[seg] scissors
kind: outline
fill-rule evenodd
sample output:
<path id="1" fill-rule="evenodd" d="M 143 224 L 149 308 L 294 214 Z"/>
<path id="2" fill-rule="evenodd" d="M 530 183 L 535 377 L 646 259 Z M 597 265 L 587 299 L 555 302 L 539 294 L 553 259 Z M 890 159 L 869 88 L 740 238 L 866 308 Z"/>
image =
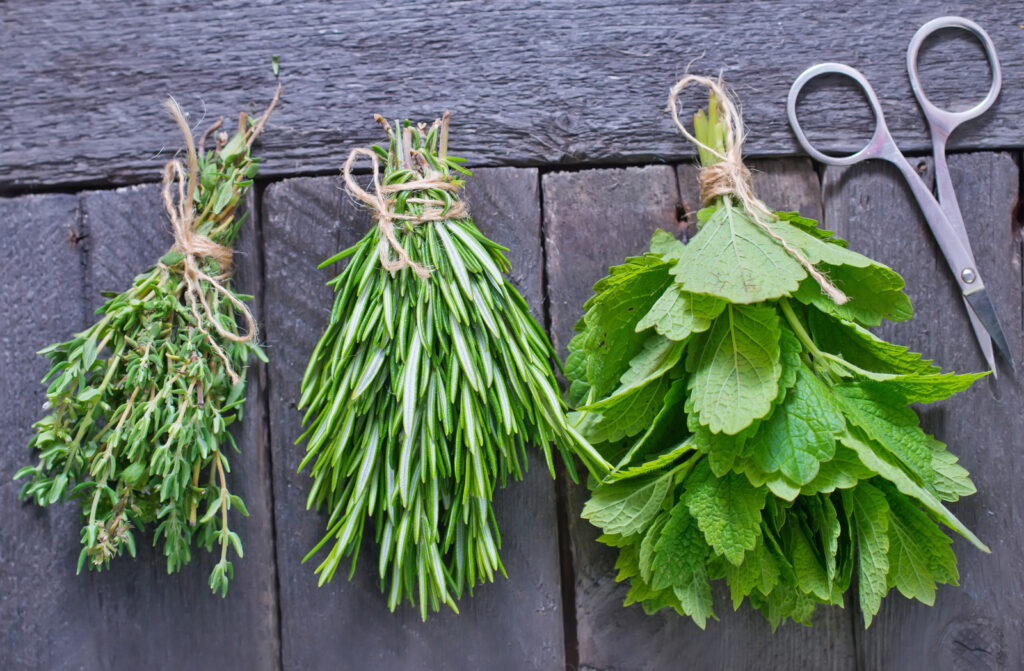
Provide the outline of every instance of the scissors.
<path id="1" fill-rule="evenodd" d="M 852 67 L 837 63 L 823 63 L 808 68 L 793 83 L 788 96 L 787 111 L 790 123 L 800 144 L 815 159 L 828 165 L 849 166 L 868 159 L 882 159 L 894 164 L 905 177 L 950 268 L 962 294 L 973 331 L 990 369 L 996 373 L 993 343 L 1014 370 L 1013 359 L 995 310 L 978 270 L 952 183 L 946 158 L 946 143 L 953 130 L 965 121 L 978 117 L 992 106 L 1001 89 L 1001 71 L 995 47 L 987 33 L 977 24 L 964 18 L 951 16 L 934 19 L 923 25 L 912 38 L 907 51 L 907 66 L 913 91 L 928 123 L 932 143 L 938 199 L 900 151 L 885 122 L 878 98 L 864 75 Z M 873 135 L 865 147 L 853 154 L 839 157 L 826 155 L 811 145 L 800 124 L 796 112 L 797 99 L 804 86 L 814 78 L 829 74 L 844 75 L 854 80 L 864 91 L 877 121 Z M 941 109 L 929 100 L 923 89 L 918 68 L 919 50 L 925 39 L 938 30 L 951 27 L 965 29 L 974 35 L 984 47 L 992 74 L 991 85 L 984 99 L 972 108 L 957 112 Z"/>

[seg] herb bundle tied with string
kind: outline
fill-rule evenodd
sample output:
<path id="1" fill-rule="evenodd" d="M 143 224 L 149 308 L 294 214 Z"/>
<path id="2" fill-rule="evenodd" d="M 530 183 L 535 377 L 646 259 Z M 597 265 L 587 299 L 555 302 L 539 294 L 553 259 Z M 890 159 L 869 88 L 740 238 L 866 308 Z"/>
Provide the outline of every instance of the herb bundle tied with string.
<path id="1" fill-rule="evenodd" d="M 251 147 L 278 100 L 280 87 L 268 109 L 257 120 L 241 114 L 237 133 L 229 137 L 216 122 L 201 138 L 198 148 L 178 103 L 168 99 L 168 107 L 185 137 L 187 161 L 168 161 L 163 174 L 163 200 L 173 227 L 174 247 L 121 294 L 105 293 L 106 303 L 96 311 L 102 319 L 70 340 L 52 345 L 41 351 L 53 364 L 45 378 L 47 415 L 36 424 L 30 446 L 39 461 L 19 470 L 15 478 L 27 478 L 20 495 L 44 507 L 70 498 L 80 501 L 84 520 L 78 566 L 100 569 L 125 551 L 135 557 L 135 530 L 155 524 L 154 545 L 161 542 L 169 574 L 190 562 L 193 542 L 220 555 L 208 579 L 211 590 L 225 595 L 234 569 L 228 558 L 229 547 L 242 557 L 242 540 L 229 526 L 229 510 L 248 515 L 243 501 L 228 488 L 228 449 L 239 450 L 227 428 L 241 417 L 245 394 L 245 373 L 250 352 L 266 360 L 256 341 L 256 324 L 243 302 L 251 297 L 236 293 L 230 286 L 232 247 L 245 216 L 236 216 L 259 166 Z M 206 139 L 216 132 L 216 149 L 205 150 Z M 242 333 L 235 322 L 239 316 L 247 325 Z"/>
<path id="2" fill-rule="evenodd" d="M 326 546 L 330 549 L 317 569 L 321 584 L 331 579 L 344 557 L 351 555 L 353 573 L 367 522 L 371 522 L 379 549 L 378 573 L 392 611 L 405 599 L 418 603 L 422 618 L 445 603 L 453 609 L 463 591 L 504 571 L 499 555 L 501 541 L 491 501 L 496 485 L 523 478 L 528 462 L 527 445 L 539 447 L 553 476 L 552 442 L 575 478 L 571 454 L 577 454 L 591 471 L 602 475 L 608 465 L 567 423 L 551 366 L 558 363 L 551 345 L 520 294 L 502 275 L 510 269 L 502 247 L 485 237 L 472 221 L 461 198 L 461 159 L 447 155 L 448 114 L 430 126 L 389 124 L 377 116 L 390 141 L 389 148 L 354 149 L 343 169 L 348 192 L 370 208 L 377 223 L 358 243 L 326 260 L 322 268 L 349 257 L 347 265 L 331 282 L 337 294 L 327 330 L 313 352 L 301 386 L 300 408 L 305 408 L 307 454 L 300 468 L 311 467 L 313 482 L 307 505 L 328 511 L 327 533 L 309 556 Z M 361 156 L 372 161 L 372 194 L 355 183 L 351 168 Z"/>
<path id="3" fill-rule="evenodd" d="M 582 515 L 604 532 L 599 540 L 618 549 L 618 579 L 630 582 L 625 604 L 640 603 L 648 613 L 671 607 L 703 627 L 714 615 L 711 580 L 727 583 L 735 609 L 746 599 L 776 627 L 787 618 L 807 625 L 819 604 L 843 605 L 846 591 L 855 587 L 867 626 L 892 588 L 931 605 L 938 583 L 957 584 L 956 560 L 943 526 L 958 533 L 984 552 L 988 550 L 944 505 L 976 491 L 967 473 L 941 442 L 923 431 L 910 404 L 937 401 L 969 387 L 980 375 L 945 373 L 916 353 L 876 337 L 866 327 L 913 316 L 902 278 L 890 268 L 847 248 L 847 243 L 797 213 L 772 212 L 754 196 L 741 156 L 742 126 L 738 112 L 719 82 L 690 75 L 673 87 L 670 103 L 677 125 L 699 150 L 702 171 L 700 229 L 687 245 L 661 230 L 653 236 L 648 253 L 627 259 L 596 285 L 570 346 L 566 368 L 576 428 L 616 467 L 591 493 Z M 707 112 L 697 113 L 692 134 L 677 119 L 677 95 L 692 82 L 712 90 Z"/>

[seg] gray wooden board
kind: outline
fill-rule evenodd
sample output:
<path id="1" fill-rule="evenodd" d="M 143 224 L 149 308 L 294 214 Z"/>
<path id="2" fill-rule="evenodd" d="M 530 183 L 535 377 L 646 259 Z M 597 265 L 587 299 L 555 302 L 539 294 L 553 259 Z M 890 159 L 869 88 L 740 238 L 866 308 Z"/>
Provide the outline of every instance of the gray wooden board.
<path id="1" fill-rule="evenodd" d="M 597 543 L 598 530 L 578 517 L 587 495 L 583 486 L 569 488 L 570 530 L 576 575 L 576 607 L 580 669 L 673 669 L 685 660 L 706 669 L 779 668 L 850 669 L 855 665 L 850 610 L 820 609 L 812 629 L 789 623 L 773 635 L 767 622 L 747 605 L 733 613 L 725 591 L 716 588 L 716 611 L 723 621 L 709 623 L 705 632 L 670 610 L 647 616 L 638 605 L 622 608 L 627 586 L 614 582 L 615 550 Z M 672 169 L 664 166 L 545 174 L 543 182 L 552 336 L 561 355 L 594 281 L 605 275 L 608 266 L 645 250 L 654 228 L 675 230 L 680 186 L 685 194 L 696 171 L 680 171 L 679 180 Z M 807 161 L 786 161 L 763 166 L 767 172 L 757 179 L 761 195 L 778 209 L 803 207 L 811 216 L 821 209 L 814 196 L 819 192 L 816 176 Z"/>
<path id="2" fill-rule="evenodd" d="M 997 381 L 989 377 L 951 400 L 920 408 L 923 428 L 948 444 L 972 475 L 979 492 L 951 506 L 955 514 L 993 549 L 991 556 L 982 554 L 960 538 L 955 541 L 962 586 L 940 588 L 933 608 L 905 599 L 894 591 L 884 602 L 878 618 L 862 636 L 866 669 L 1019 669 L 1024 661 L 1024 514 L 1018 486 L 1024 476 L 1018 455 L 1023 428 L 1021 384 L 1005 374 Z M 945 368 L 963 372 L 985 368 L 951 276 L 899 174 L 886 167 L 869 164 L 844 170 L 826 170 L 827 222 L 835 224 L 856 248 L 890 265 L 904 276 L 917 314 L 912 321 L 882 328 L 883 336 L 923 352 Z M 1018 365 L 1024 355 L 1021 326 L 1021 250 L 1014 213 L 1019 186 L 1017 165 L 1008 154 L 982 153 L 951 156 L 949 164 L 981 274 L 999 314 Z"/>
<path id="3" fill-rule="evenodd" d="M 240 0 L 201 2 L 92 3 L 87 0 L 9 0 L 0 5 L 0 39 L 5 55 L 4 105 L 0 106 L 0 189 L 59 183 L 128 183 L 148 180 L 180 140 L 161 103 L 169 92 L 177 96 L 199 126 L 222 114 L 233 120 L 240 110 L 261 111 L 275 88 L 270 56 L 278 54 L 285 99 L 261 141 L 264 177 L 335 170 L 350 148 L 378 139 L 371 113 L 430 117 L 452 107 L 454 126 L 452 148 L 475 164 L 635 162 L 692 156 L 691 147 L 680 139 L 665 110 L 667 89 L 687 70 L 714 75 L 721 72 L 740 96 L 751 131 L 748 154 L 791 154 L 797 149 L 783 110 L 790 82 L 808 65 L 827 60 L 845 61 L 862 68 L 882 98 L 890 125 L 905 149 L 922 150 L 928 137 L 910 90 L 904 64 L 907 42 L 921 23 L 944 14 L 962 14 L 986 27 L 1001 52 L 1005 78 L 1001 98 L 990 112 L 954 135 L 954 147 L 1020 147 L 1024 122 L 1024 47 L 1018 26 L 1024 17 L 1018 0 L 893 3 L 887 0 L 823 3 L 813 0 L 743 2 L 651 0 L 642 2 L 477 0 L 457 3 L 359 2 Z M 964 37 L 942 35 L 925 54 L 924 81 L 933 100 L 965 103 L 984 92 L 987 68 L 979 48 Z M 870 135 L 869 123 L 855 94 L 827 89 L 805 99 L 811 135 L 846 149 Z"/>
<path id="4" fill-rule="evenodd" d="M 346 196 L 337 177 L 290 179 L 267 187 L 264 200 L 264 224 L 267 288 L 266 303 L 269 368 L 269 396 L 281 591 L 283 658 L 285 669 L 554 669 L 563 668 L 564 659 L 554 487 L 542 460 L 532 459 L 529 477 L 497 493 L 495 506 L 503 543 L 501 554 L 510 577 L 478 588 L 459 602 L 461 615 L 441 611 L 422 623 L 417 610 L 406 605 L 390 614 L 376 577 L 376 552 L 370 526 L 353 581 L 346 581 L 347 570 L 340 570 L 334 581 L 319 589 L 313 571 L 321 557 L 302 564 L 301 559 L 322 536 L 327 516 L 304 509 L 310 481 L 307 474 L 295 473 L 305 448 L 293 444 L 302 431 L 295 402 L 306 361 L 328 321 L 334 293 L 324 284 L 338 268 L 317 271 L 317 262 L 359 239 L 370 225 L 369 217 Z M 504 168 L 479 170 L 468 182 L 467 198 L 476 222 L 487 235 L 511 248 L 509 256 L 517 283 L 532 307 L 541 305 L 540 209 L 536 170 Z"/>
<path id="5" fill-rule="evenodd" d="M 47 361 L 34 352 L 84 326 L 80 289 L 82 281 L 82 249 L 71 237 L 79 231 L 78 199 L 70 194 L 0 199 L 0 239 L 7 241 L 0 249 L 0 361 L 0 441 L 0 620 L 0 656 L 10 668 L 47 670 L 61 666 L 88 668 L 97 661 L 88 649 L 91 632 L 82 640 L 66 637 L 68 631 L 83 624 L 73 615 L 77 597 L 86 586 L 75 578 L 79 531 L 77 512 L 65 507 L 39 508 L 30 504 L 22 505 L 17 497 L 23 483 L 11 481 L 12 474 L 32 457 L 26 446 L 32 433 L 31 426 L 41 415 L 46 390 L 38 381 L 48 371 Z"/>
<path id="6" fill-rule="evenodd" d="M 6 564 L 2 579 L 17 579 L 2 598 L 16 610 L 4 618 L 26 634 L 3 637 L 12 654 L 3 657 L 24 662 L 14 668 L 135 668 L 168 662 L 204 667 L 276 669 L 278 654 L 274 562 L 268 459 L 262 435 L 258 370 L 251 369 L 245 420 L 235 433 L 242 453 L 229 456 L 232 467 L 229 485 L 246 502 L 250 518 L 236 517 L 232 524 L 242 537 L 246 557 L 234 561 L 235 575 L 226 600 L 212 594 L 206 580 L 217 557 L 194 547 L 192 562 L 179 573 L 168 576 L 162 551 L 152 546 L 152 529 L 137 535 L 138 559 L 123 557 L 112 562 L 109 570 L 74 575 L 79 549 L 79 514 L 74 503 L 43 510 L 15 503 L 16 486 L 4 475 L 3 525 L 18 534 L 17 543 L 4 541 L 0 553 L 12 546 L 17 552 Z M 25 448 L 32 422 L 39 417 L 45 359 L 31 354 L 46 343 L 67 338 L 95 319 L 91 312 L 103 302 L 99 290 L 123 290 L 173 244 L 157 186 L 84 193 L 77 196 L 25 197 L 0 201 L 4 222 L 12 229 L 5 237 L 19 245 L 4 245 L 5 286 L 3 315 L 10 319 L 16 337 L 2 344 L 2 351 L 14 361 L 15 378 L 4 384 L 5 406 L 19 409 L 5 418 L 3 474 L 9 474 L 32 456 Z M 253 225 L 243 228 L 237 264 L 239 286 L 250 291 L 256 285 Z M 71 229 L 85 235 L 77 245 L 68 241 Z M 44 203 L 46 216 L 35 212 Z"/>

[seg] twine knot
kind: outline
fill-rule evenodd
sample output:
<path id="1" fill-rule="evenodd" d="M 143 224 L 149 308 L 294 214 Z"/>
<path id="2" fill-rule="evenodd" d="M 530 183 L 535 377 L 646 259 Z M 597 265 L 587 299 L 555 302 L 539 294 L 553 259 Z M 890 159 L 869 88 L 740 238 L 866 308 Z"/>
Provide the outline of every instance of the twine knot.
<path id="1" fill-rule="evenodd" d="M 396 222 L 411 227 L 424 223 L 449 220 L 465 217 L 467 211 L 463 202 L 456 200 L 442 200 L 425 196 L 408 198 L 403 202 L 423 206 L 419 213 L 403 214 L 395 212 L 395 202 L 391 195 L 403 192 L 425 192 L 433 190 L 455 193 L 460 187 L 449 178 L 429 168 L 416 151 L 410 152 L 409 156 L 415 156 L 421 160 L 423 172 L 416 178 L 402 183 L 382 185 L 380 179 L 380 167 L 378 155 L 370 148 L 354 148 L 343 166 L 343 179 L 350 194 L 371 208 L 380 235 L 379 254 L 381 265 L 388 271 L 394 273 L 407 267 L 423 280 L 430 275 L 431 270 L 412 260 L 397 238 L 395 230 Z M 368 192 L 357 184 L 352 174 L 353 165 L 362 156 L 371 159 L 373 193 Z M 378 118 L 390 134 L 391 129 L 382 118 Z M 409 147 L 409 135 L 407 134 L 405 147 Z M 434 123 L 447 123 L 447 114 L 444 121 Z"/>
<path id="2" fill-rule="evenodd" d="M 794 247 L 771 228 L 770 223 L 778 220 L 774 214 L 753 192 L 751 174 L 742 159 L 742 145 L 744 137 L 742 119 L 738 109 L 724 88 L 721 81 L 695 75 L 686 75 L 670 89 L 669 104 L 674 122 L 686 138 L 706 152 L 718 158 L 718 162 L 701 167 L 699 178 L 701 200 L 706 204 L 718 196 L 734 197 L 750 215 L 751 220 L 799 262 L 827 295 L 838 305 L 846 303 L 849 298 L 817 269 L 802 252 Z M 693 83 L 705 86 L 718 101 L 722 124 L 725 128 L 724 153 L 702 142 L 689 132 L 680 119 L 677 104 L 678 97 L 686 87 Z"/>
<path id="3" fill-rule="evenodd" d="M 194 230 L 195 217 L 194 196 L 197 185 L 198 161 L 192 133 L 178 104 L 170 98 L 166 104 L 185 137 L 188 160 L 187 172 L 181 161 L 173 160 L 166 164 L 163 177 L 163 200 L 171 222 L 175 241 L 172 249 L 182 253 L 180 272 L 186 284 L 185 293 L 198 328 L 206 337 L 211 347 L 223 362 L 231 381 L 236 384 L 240 378 L 233 369 L 226 354 L 213 337 L 205 323 L 209 322 L 221 337 L 240 343 L 252 341 L 257 335 L 256 323 L 247 307 L 223 284 L 230 276 L 233 253 L 231 249 Z M 213 291 L 227 298 L 248 322 L 245 335 L 236 334 L 224 327 L 213 310 L 201 282 L 206 282 Z M 220 275 L 212 276 L 202 269 L 201 264 L 203 258 L 213 259 L 219 267 Z"/>

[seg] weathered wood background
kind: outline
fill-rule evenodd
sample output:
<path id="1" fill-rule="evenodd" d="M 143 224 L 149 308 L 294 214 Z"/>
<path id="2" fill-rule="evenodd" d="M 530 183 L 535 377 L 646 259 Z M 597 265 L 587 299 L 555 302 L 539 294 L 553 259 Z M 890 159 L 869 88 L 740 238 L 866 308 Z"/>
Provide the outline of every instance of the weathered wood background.
<path id="1" fill-rule="evenodd" d="M 499 493 L 498 508 L 509 578 L 483 587 L 454 614 L 443 613 L 422 624 L 412 608 L 389 614 L 367 561 L 353 578 L 319 589 L 303 555 L 318 538 L 325 520 L 304 508 L 309 480 L 294 472 L 302 452 L 295 398 L 304 362 L 329 315 L 331 293 L 316 263 L 358 237 L 370 222 L 346 197 L 334 172 L 350 148 L 379 140 L 371 112 L 428 119 L 447 107 L 454 111 L 451 147 L 477 167 L 467 189 L 471 211 L 484 231 L 512 248 L 513 276 L 562 354 L 583 301 L 607 266 L 642 250 L 655 227 L 684 234 L 698 206 L 691 148 L 677 135 L 664 109 L 665 91 L 695 57 L 694 71 L 723 73 L 743 102 L 759 193 L 771 204 L 813 216 L 905 275 L 918 317 L 882 332 L 962 371 L 983 366 L 953 284 L 903 180 L 881 164 L 826 170 L 799 156 L 782 110 L 790 81 L 808 65 L 824 60 L 848 61 L 873 81 L 901 147 L 923 156 L 928 138 L 905 77 L 904 48 L 921 22 L 950 12 L 973 18 L 990 32 L 1002 56 L 1005 87 L 994 109 L 956 135 L 951 165 L 975 251 L 1019 361 L 1024 361 L 1019 195 L 1024 126 L 1024 3 L 1015 2 L 630 2 L 276 3 L 262 1 L 91 3 L 81 0 L 0 0 L 0 40 L 5 58 L 0 124 L 0 659 L 4 669 L 575 669 L 1024 669 L 1024 503 L 1017 446 L 1024 435 L 1021 386 L 1008 375 L 986 379 L 958 398 L 923 409 L 925 427 L 949 443 L 975 477 L 980 492 L 956 505 L 956 513 L 994 549 L 984 556 L 957 540 L 962 586 L 941 588 L 933 609 L 892 594 L 867 632 L 854 605 L 822 612 L 813 628 L 786 625 L 773 635 L 759 615 L 718 600 L 719 621 L 703 632 L 675 615 L 620 607 L 626 589 L 613 581 L 613 554 L 594 542 L 597 531 L 577 517 L 586 492 L 534 466 L 527 480 Z M 247 548 L 226 601 L 210 595 L 205 578 L 214 560 L 200 551 L 185 572 L 167 577 L 162 560 L 143 542 L 138 560 L 117 560 L 110 571 L 75 576 L 79 521 L 71 505 L 43 510 L 19 503 L 11 474 L 31 457 L 25 446 L 41 406 L 46 363 L 34 351 L 89 324 L 101 290 L 121 289 L 171 243 L 154 180 L 179 139 L 160 102 L 174 92 L 200 127 L 216 116 L 261 109 L 275 86 L 270 54 L 278 54 L 285 97 L 258 147 L 267 162 L 249 206 L 254 215 L 240 240 L 237 284 L 253 294 L 271 364 L 253 367 L 234 480 L 252 515 L 238 524 Z M 956 34 L 942 34 L 924 51 L 925 80 L 932 98 L 961 104 L 984 92 L 986 71 L 978 46 Z M 811 134 L 833 148 L 850 148 L 870 131 L 849 89 L 829 85 L 811 92 L 804 102 Z"/>

